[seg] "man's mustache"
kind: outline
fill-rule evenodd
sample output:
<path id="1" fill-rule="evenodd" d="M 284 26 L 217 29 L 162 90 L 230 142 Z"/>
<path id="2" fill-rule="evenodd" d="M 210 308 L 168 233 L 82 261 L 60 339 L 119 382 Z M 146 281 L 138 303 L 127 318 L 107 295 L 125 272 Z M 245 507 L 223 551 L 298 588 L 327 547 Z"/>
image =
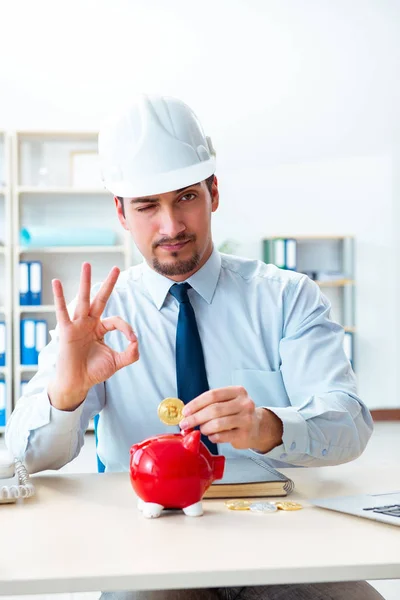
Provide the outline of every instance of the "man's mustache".
<path id="1" fill-rule="evenodd" d="M 153 248 L 155 248 L 160 245 L 172 245 L 189 241 L 195 241 L 196 237 L 195 235 L 188 236 L 184 234 L 178 236 L 174 239 L 166 238 L 162 238 L 156 242 L 153 246 Z"/>

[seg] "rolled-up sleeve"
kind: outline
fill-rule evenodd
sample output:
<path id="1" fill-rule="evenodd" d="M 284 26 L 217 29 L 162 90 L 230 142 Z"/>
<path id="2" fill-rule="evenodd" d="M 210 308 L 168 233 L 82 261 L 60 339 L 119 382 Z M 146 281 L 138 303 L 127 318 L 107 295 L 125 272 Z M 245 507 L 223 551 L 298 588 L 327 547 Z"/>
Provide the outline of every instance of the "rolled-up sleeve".
<path id="1" fill-rule="evenodd" d="M 288 289 L 284 305 L 284 332 L 280 343 L 281 371 L 284 383 L 291 405 L 286 407 L 266 406 L 284 422 L 282 444 L 263 456 L 298 466 L 323 466 L 344 463 L 357 458 L 364 450 L 373 430 L 373 423 L 369 411 L 357 394 L 356 378 L 343 347 L 344 329 L 330 318 L 331 305 L 316 283 L 305 276 Z"/>

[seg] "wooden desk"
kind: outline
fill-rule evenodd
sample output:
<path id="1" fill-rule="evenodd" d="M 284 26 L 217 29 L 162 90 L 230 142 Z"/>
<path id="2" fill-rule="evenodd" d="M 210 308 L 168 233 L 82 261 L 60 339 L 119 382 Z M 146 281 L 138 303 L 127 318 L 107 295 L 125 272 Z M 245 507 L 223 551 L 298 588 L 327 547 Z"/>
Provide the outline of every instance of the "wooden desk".
<path id="1" fill-rule="evenodd" d="M 182 513 L 166 513 L 157 520 L 147 520 L 136 510 L 136 500 L 127 474 L 33 476 L 38 496 L 19 505 L 0 505 L 1 552 L 0 557 L 0 595 L 131 589 L 162 589 L 370 579 L 400 578 L 400 528 L 313 507 L 306 502 L 308 497 L 391 491 L 400 489 L 400 470 L 377 469 L 373 471 L 350 465 L 315 469 L 289 469 L 284 471 L 296 482 L 296 490 L 289 498 L 300 501 L 305 507 L 302 511 L 267 514 L 229 511 L 222 501 L 207 500 L 205 516 L 198 518 L 185 517 Z"/>

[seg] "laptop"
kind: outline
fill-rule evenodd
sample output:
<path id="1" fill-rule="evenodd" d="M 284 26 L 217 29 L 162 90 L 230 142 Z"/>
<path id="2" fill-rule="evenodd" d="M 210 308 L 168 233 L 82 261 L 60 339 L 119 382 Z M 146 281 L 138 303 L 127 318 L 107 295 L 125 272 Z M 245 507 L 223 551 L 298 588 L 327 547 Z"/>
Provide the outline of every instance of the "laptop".
<path id="1" fill-rule="evenodd" d="M 316 506 L 366 518 L 394 525 L 400 526 L 400 491 L 376 495 L 360 495 L 336 497 L 310 499 L 309 502 Z"/>

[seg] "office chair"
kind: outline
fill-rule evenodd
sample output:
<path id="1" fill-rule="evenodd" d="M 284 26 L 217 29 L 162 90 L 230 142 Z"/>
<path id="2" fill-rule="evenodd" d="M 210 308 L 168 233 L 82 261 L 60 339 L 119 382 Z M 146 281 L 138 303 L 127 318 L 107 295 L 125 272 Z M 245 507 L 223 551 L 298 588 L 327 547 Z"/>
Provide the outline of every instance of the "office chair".
<path id="1" fill-rule="evenodd" d="M 95 440 L 96 448 L 98 443 L 97 433 L 97 429 L 99 418 L 99 414 L 96 414 L 94 418 L 94 426 Z M 98 472 L 100 473 L 104 473 L 105 471 L 105 466 L 100 459 L 98 455 L 97 456 L 97 464 Z"/>

